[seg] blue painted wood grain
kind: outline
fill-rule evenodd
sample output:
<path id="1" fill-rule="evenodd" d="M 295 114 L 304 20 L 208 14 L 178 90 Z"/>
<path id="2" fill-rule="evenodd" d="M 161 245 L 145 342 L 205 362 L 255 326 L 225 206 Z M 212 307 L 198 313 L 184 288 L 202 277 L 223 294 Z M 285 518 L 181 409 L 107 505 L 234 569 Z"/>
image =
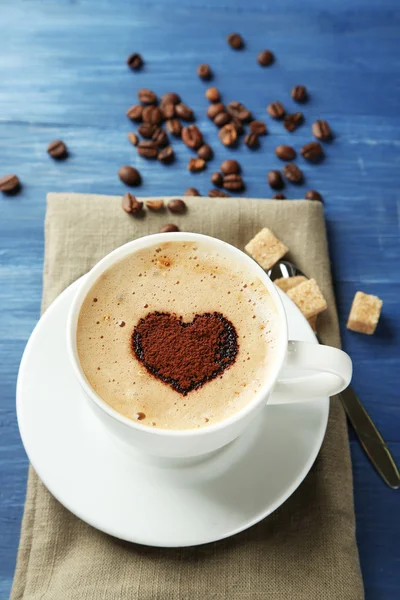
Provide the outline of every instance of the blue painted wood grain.
<path id="1" fill-rule="evenodd" d="M 400 20 L 397 0 L 354 0 L 350 5 L 343 0 L 323 4 L 317 0 L 269 2 L 231 0 L 224 3 L 179 0 L 133 3 L 123 0 L 26 1 L 2 0 L 0 8 L 0 173 L 18 172 L 24 186 L 20 195 L 0 199 L 0 599 L 9 597 L 24 499 L 27 462 L 18 435 L 14 408 L 16 375 L 24 345 L 39 316 L 41 289 L 45 196 L 48 191 L 67 191 L 119 194 L 125 191 L 115 174 L 122 163 L 138 165 L 143 175 L 142 195 L 180 194 L 192 184 L 205 193 L 210 189 L 209 175 L 225 157 L 234 156 L 242 162 L 248 197 L 267 197 L 270 193 L 265 181 L 267 170 L 282 167 L 272 152 L 278 143 L 293 143 L 297 148 L 311 139 L 310 126 L 315 118 L 327 118 L 335 133 L 334 143 L 326 145 L 326 159 L 320 166 L 309 165 L 298 159 L 307 177 L 302 187 L 287 186 L 286 194 L 291 198 L 302 197 L 306 189 L 316 188 L 324 195 L 334 277 L 344 346 L 355 362 L 354 385 L 400 462 L 400 308 L 399 178 L 400 156 Z M 400 596 L 400 495 L 386 488 L 374 472 L 350 430 L 354 472 L 357 533 L 367 600 L 397 600 Z M 126 108 L 135 102 L 138 87 L 150 87 L 158 93 L 175 90 L 194 108 L 199 125 L 216 152 L 207 172 L 193 176 L 185 168 L 190 152 L 181 143 L 174 143 L 178 162 L 171 168 L 140 159 L 125 138 L 132 126 L 125 117 Z M 232 152 L 222 147 L 216 139 L 214 127 L 206 117 L 205 83 L 198 79 L 195 72 L 198 63 L 210 62 L 225 101 L 240 99 L 260 118 L 266 120 L 270 134 L 261 140 L 261 150 L 254 153 L 242 145 Z M 383 319 L 373 339 L 346 331 L 345 320 L 356 289 L 378 294 L 384 301 Z M 290 97 L 290 88 L 300 82 L 310 89 L 311 100 L 304 108 L 306 123 L 291 136 L 266 115 L 265 108 L 270 101 L 280 99 L 290 111 L 296 108 Z M 46 155 L 47 143 L 58 136 L 64 139 L 72 152 L 68 160 L 59 164 Z M 233 53 L 226 45 L 225 35 L 238 29 L 246 39 L 246 51 Z M 146 62 L 141 74 L 130 72 L 123 61 L 132 50 L 141 52 Z M 274 67 L 261 69 L 255 57 L 262 48 L 271 48 L 278 56 Z"/>

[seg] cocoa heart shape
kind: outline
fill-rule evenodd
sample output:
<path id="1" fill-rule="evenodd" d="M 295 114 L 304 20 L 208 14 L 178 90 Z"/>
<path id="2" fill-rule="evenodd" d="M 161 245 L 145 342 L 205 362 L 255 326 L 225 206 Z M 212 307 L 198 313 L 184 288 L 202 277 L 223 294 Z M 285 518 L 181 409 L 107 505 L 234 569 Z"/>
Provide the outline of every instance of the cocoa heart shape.
<path id="1" fill-rule="evenodd" d="M 140 320 L 132 333 L 132 348 L 136 357 L 152 375 L 169 385 L 176 391 L 183 395 L 187 394 L 191 391 L 199 388 L 219 375 L 235 362 L 238 351 L 237 333 L 232 323 L 220 313 L 207 313 L 196 315 L 191 322 L 185 322 L 174 314 L 167 313 L 153 312 Z"/>

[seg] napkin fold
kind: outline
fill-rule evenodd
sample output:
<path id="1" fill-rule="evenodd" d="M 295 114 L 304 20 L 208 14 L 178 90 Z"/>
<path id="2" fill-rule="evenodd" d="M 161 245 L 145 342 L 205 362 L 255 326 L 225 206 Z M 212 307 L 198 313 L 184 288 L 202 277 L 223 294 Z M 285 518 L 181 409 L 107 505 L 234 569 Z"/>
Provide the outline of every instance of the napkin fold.
<path id="1" fill-rule="evenodd" d="M 274 513 L 252 528 L 228 539 L 198 547 L 175 549 L 152 548 L 124 542 L 97 531 L 70 513 L 50 494 L 30 466 L 20 544 L 11 600 L 258 600 L 362 600 L 364 596 L 356 543 L 351 468 L 345 415 L 340 403 L 332 399 L 326 436 L 319 455 L 308 476 L 295 493 Z M 340 340 L 332 286 L 322 203 L 317 202 L 222 198 L 185 198 L 189 210 L 183 215 L 147 212 L 144 218 L 138 219 L 124 213 L 120 208 L 121 197 L 58 193 L 49 195 L 45 229 L 45 258 L 42 307 L 44 311 L 63 289 L 86 272 L 102 257 L 116 247 L 137 237 L 156 232 L 163 223 L 174 222 L 183 230 L 207 234 L 224 240 L 241 248 L 264 226 L 268 226 L 290 249 L 289 258 L 318 282 L 327 300 L 329 309 L 320 317 L 319 330 L 325 343 L 339 347 Z"/>

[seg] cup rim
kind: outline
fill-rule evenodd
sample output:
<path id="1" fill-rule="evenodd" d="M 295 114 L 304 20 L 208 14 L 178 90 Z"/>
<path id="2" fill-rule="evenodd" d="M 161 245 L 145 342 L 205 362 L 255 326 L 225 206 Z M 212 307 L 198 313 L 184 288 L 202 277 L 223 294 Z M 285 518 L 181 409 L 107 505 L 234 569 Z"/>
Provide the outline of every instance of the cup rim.
<path id="1" fill-rule="evenodd" d="M 109 416 L 135 430 L 163 437 L 201 437 L 223 429 L 244 418 L 266 400 L 276 381 L 284 362 L 287 348 L 288 332 L 287 317 L 278 290 L 260 265 L 242 250 L 226 242 L 208 235 L 185 232 L 173 232 L 146 235 L 129 242 L 113 250 L 96 263 L 84 277 L 76 292 L 69 310 L 67 322 L 67 351 L 76 377 L 87 396 L 103 411 Z M 76 332 L 78 319 L 82 304 L 94 283 L 104 271 L 126 256 L 137 251 L 157 244 L 171 241 L 194 242 L 199 240 L 204 242 L 222 247 L 238 257 L 251 268 L 265 286 L 273 301 L 278 314 L 280 328 L 283 328 L 276 349 L 278 355 L 273 366 L 268 380 L 249 402 L 237 412 L 225 419 L 209 426 L 196 429 L 164 429 L 157 427 L 149 427 L 124 416 L 114 409 L 97 394 L 88 381 L 80 363 L 77 348 Z"/>

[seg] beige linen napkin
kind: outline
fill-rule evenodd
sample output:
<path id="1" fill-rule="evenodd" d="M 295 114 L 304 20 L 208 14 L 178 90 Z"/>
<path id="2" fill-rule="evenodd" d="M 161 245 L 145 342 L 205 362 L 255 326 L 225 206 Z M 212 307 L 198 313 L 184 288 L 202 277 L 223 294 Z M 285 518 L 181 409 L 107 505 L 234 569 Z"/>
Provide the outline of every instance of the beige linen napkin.
<path id="1" fill-rule="evenodd" d="M 16 573 L 11 598 L 29 600 L 190 600 L 362 600 L 363 594 L 355 536 L 351 467 L 344 412 L 340 404 L 333 399 L 326 437 L 316 463 L 302 485 L 283 506 L 259 524 L 232 538 L 200 547 L 177 549 L 159 549 L 122 542 L 92 528 L 74 516 L 55 500 L 30 468 L 26 501 Z M 147 213 L 143 219 L 135 219 L 121 210 L 119 197 L 94 196 L 64 193 L 48 195 L 43 301 L 43 311 L 61 291 L 112 249 L 134 238 L 158 231 L 161 224 L 173 221 L 184 230 L 204 233 L 220 238 L 241 248 L 262 226 L 268 226 L 291 249 L 291 258 L 310 276 L 315 277 L 327 298 L 329 311 L 321 317 L 321 334 L 326 343 L 338 346 L 340 341 L 331 280 L 322 203 L 317 202 L 195 198 L 187 199 L 189 209 L 185 215 Z"/>

